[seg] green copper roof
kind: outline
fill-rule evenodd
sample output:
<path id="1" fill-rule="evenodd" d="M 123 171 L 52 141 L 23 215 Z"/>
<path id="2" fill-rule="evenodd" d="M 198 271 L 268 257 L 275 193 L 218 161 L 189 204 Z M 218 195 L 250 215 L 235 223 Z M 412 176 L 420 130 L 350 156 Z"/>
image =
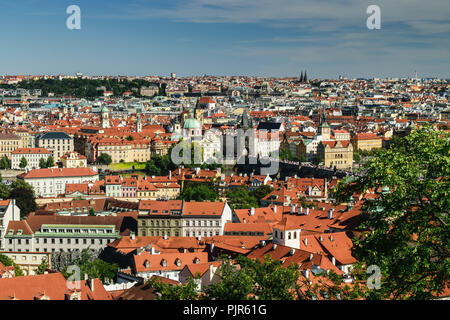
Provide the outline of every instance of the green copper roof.
<path id="1" fill-rule="evenodd" d="M 186 119 L 183 125 L 183 128 L 186 129 L 196 129 L 201 128 L 201 124 L 197 119 L 189 118 L 191 119 Z"/>

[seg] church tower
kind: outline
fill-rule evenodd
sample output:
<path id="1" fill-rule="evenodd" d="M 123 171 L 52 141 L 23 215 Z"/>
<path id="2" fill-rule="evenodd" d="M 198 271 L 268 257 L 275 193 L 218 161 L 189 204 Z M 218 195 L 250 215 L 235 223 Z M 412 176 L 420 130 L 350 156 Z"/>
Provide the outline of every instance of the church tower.
<path id="1" fill-rule="evenodd" d="M 101 110 L 101 124 L 102 128 L 110 128 L 109 113 L 109 111 L 107 107 L 105 105 Z"/>
<path id="2" fill-rule="evenodd" d="M 331 129 L 326 120 L 325 106 L 324 105 L 323 110 L 322 119 L 321 124 L 319 128 L 321 136 L 322 136 L 322 140 L 326 141 L 331 139 Z"/>
<path id="3" fill-rule="evenodd" d="M 142 132 L 142 122 L 140 116 L 140 114 L 137 115 L 136 131 L 137 132 Z"/>

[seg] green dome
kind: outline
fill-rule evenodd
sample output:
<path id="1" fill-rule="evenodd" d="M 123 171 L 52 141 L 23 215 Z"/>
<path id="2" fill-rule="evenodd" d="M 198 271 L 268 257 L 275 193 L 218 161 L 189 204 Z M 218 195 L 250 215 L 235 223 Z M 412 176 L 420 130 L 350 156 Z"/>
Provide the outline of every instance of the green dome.
<path id="1" fill-rule="evenodd" d="M 183 129 L 197 129 L 201 128 L 201 124 L 197 119 L 189 118 L 191 119 L 186 119 L 183 125 Z"/>

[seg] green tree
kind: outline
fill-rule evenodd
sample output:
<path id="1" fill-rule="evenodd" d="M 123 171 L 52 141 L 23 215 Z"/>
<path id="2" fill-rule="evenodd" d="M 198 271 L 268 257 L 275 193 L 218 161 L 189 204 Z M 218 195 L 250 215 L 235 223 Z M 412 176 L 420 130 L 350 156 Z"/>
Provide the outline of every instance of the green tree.
<path id="1" fill-rule="evenodd" d="M 31 212 L 37 210 L 37 204 L 36 204 L 34 191 L 31 185 L 21 179 L 16 179 L 11 183 L 9 198 L 16 199 L 16 205 L 20 208 L 21 212 L 21 218 L 25 217 Z"/>
<path id="2" fill-rule="evenodd" d="M 27 166 L 28 163 L 25 157 L 23 156 L 20 161 L 19 166 L 22 170 L 23 169 Z"/>
<path id="3" fill-rule="evenodd" d="M 3 254 L 0 253 L 0 262 L 5 266 L 14 266 L 15 274 L 15 276 L 24 276 L 24 274 L 21 268 L 11 259 L 7 256 Z"/>
<path id="4" fill-rule="evenodd" d="M 3 156 L 0 160 L 0 169 L 10 169 L 11 167 L 11 161 L 5 156 Z"/>
<path id="5" fill-rule="evenodd" d="M 255 208 L 259 207 L 259 203 L 257 198 L 249 192 L 249 191 L 246 186 L 241 186 L 241 187 L 234 189 L 231 190 L 226 193 L 226 195 L 229 204 L 232 209 L 246 209 L 254 207 Z"/>
<path id="6" fill-rule="evenodd" d="M 96 216 L 96 213 L 93 207 L 90 207 L 89 210 L 89 216 Z"/>
<path id="7" fill-rule="evenodd" d="M 196 300 L 199 298 L 199 294 L 197 290 L 197 285 L 193 278 L 189 278 L 186 282 L 180 285 L 170 285 L 162 282 L 160 278 L 153 277 L 146 283 L 151 287 L 157 292 L 157 300 Z"/>
<path id="8" fill-rule="evenodd" d="M 366 266 L 375 265 L 379 267 L 381 272 L 381 287 L 377 290 L 369 290 L 365 296 L 370 299 L 429 299 L 443 291 L 449 279 L 450 269 L 449 213 L 450 209 L 449 183 L 450 169 L 450 133 L 435 130 L 430 127 L 412 130 L 404 139 L 396 139 L 388 150 L 380 150 L 364 164 L 365 174 L 353 180 L 340 182 L 336 190 L 336 199 L 340 202 L 346 202 L 353 193 L 362 193 L 370 189 L 379 192 L 375 200 L 365 200 L 362 209 L 362 229 L 367 230 L 362 237 L 354 240 L 354 256 Z"/>
<path id="9" fill-rule="evenodd" d="M 149 176 L 159 176 L 161 172 L 161 169 L 154 164 L 154 163 L 150 161 L 146 163 L 145 169 L 145 173 Z"/>
<path id="10" fill-rule="evenodd" d="M 102 260 L 93 256 L 89 249 L 83 249 L 81 253 L 81 258 L 75 261 L 74 264 L 78 266 L 82 275 L 87 274 L 91 278 L 96 278 L 100 279 L 104 284 L 107 279 L 114 279 L 116 275 L 119 268 L 117 264 L 113 263 L 109 263 Z M 62 272 L 67 279 L 70 275 L 67 271 L 67 266 Z"/>
<path id="11" fill-rule="evenodd" d="M 47 168 L 47 162 L 44 158 L 40 158 L 39 163 L 39 167 L 42 168 Z"/>
<path id="12" fill-rule="evenodd" d="M 129 141 L 133 141 L 134 140 L 133 136 L 129 135 L 125 138 L 125 139 Z"/>
<path id="13" fill-rule="evenodd" d="M 110 155 L 105 153 L 103 153 L 99 155 L 96 162 L 99 164 L 108 165 L 112 163 L 112 159 Z"/>
<path id="14" fill-rule="evenodd" d="M 36 271 L 36 274 L 41 275 L 39 274 L 44 274 L 49 268 L 49 264 L 47 260 L 48 259 L 42 258 L 41 263 L 38 267 Z"/>
<path id="15" fill-rule="evenodd" d="M 187 201 L 216 201 L 219 197 L 218 193 L 215 186 L 211 183 L 203 183 L 187 182 L 184 187 L 182 192 L 180 194 L 180 199 Z"/>
<path id="16" fill-rule="evenodd" d="M 51 156 L 50 155 L 47 159 L 46 163 L 46 167 L 49 168 L 53 167 L 55 164 L 54 162 L 54 158 Z"/>
<path id="17" fill-rule="evenodd" d="M 255 190 L 251 192 L 251 196 L 252 195 L 256 198 L 258 202 L 263 198 L 273 191 L 273 187 L 272 187 L 268 185 L 262 185 Z"/>

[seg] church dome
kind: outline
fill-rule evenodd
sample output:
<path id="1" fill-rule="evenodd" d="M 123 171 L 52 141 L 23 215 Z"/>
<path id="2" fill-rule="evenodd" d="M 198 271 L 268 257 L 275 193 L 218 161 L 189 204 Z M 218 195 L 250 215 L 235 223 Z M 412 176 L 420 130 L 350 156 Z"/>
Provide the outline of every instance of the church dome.
<path id="1" fill-rule="evenodd" d="M 196 119 L 192 118 L 184 120 L 183 129 L 197 129 L 201 128 L 201 123 Z"/>

